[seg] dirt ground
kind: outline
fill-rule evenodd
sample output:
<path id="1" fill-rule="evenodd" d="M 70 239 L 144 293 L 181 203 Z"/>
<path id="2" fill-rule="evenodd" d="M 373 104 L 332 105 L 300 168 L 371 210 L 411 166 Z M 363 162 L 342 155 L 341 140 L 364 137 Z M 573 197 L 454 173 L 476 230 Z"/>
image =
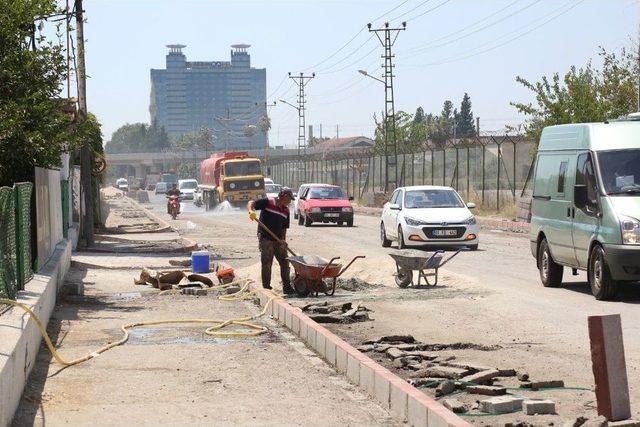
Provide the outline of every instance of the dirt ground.
<path id="1" fill-rule="evenodd" d="M 339 425 L 362 426 L 403 424 L 336 372 L 291 334 L 264 315 L 256 323 L 266 326 L 270 332 L 255 338 L 216 338 L 204 334 L 205 324 L 161 325 L 132 329 L 129 341 L 84 363 L 63 369 L 54 360 L 43 345 L 13 422 L 14 426 L 75 425 L 261 425 Z M 140 321 L 195 318 L 226 319 L 258 314 L 260 310 L 253 301 L 236 302 L 220 301 L 213 293 L 206 296 L 180 295 L 160 295 L 157 289 L 132 283 L 142 266 L 164 269 L 169 268 L 169 259 L 185 257 L 158 253 L 139 254 L 82 252 L 74 254 L 72 268 L 65 281 L 84 287 L 84 295 L 61 297 L 48 326 L 49 334 L 62 356 L 71 359 L 90 353 L 122 336 L 121 325 Z M 231 259 L 236 255 L 218 247 L 219 258 Z"/>
<path id="2" fill-rule="evenodd" d="M 461 254 L 442 270 L 438 287 L 417 289 L 399 289 L 393 282 L 394 263 L 388 255 L 391 250 L 380 247 L 378 236 L 379 219 L 371 216 L 356 216 L 354 228 L 320 225 L 306 228 L 293 224 L 288 236 L 289 246 L 299 254 L 315 254 L 328 258 L 339 255 L 345 263 L 355 255 L 364 254 L 368 259 L 356 263 L 344 274 L 378 286 L 363 287 L 351 292 L 339 289 L 334 299 L 360 301 L 373 310 L 372 321 L 347 325 L 329 325 L 331 329 L 355 345 L 388 334 L 410 334 L 424 343 L 466 343 L 494 347 L 491 352 L 468 349 L 446 351 L 458 359 L 503 369 L 511 368 L 527 372 L 535 380 L 564 380 L 567 389 L 524 393 L 517 389 L 510 392 L 540 398 L 550 398 L 556 402 L 557 416 L 527 416 L 522 413 L 468 418 L 471 423 L 482 425 L 500 425 L 519 422 L 534 425 L 565 425 L 580 416 L 596 417 L 595 398 L 593 388 L 587 321 L 589 315 L 621 313 L 633 416 L 640 419 L 640 337 L 638 333 L 640 288 L 628 286 L 623 289 L 619 301 L 599 302 L 592 297 L 584 276 L 571 277 L 567 272 L 563 288 L 545 289 L 540 285 L 534 259 L 530 256 L 528 236 L 484 229 L 480 237 L 480 250 Z M 256 280 L 259 271 L 255 225 L 249 222 L 245 212 L 207 213 L 186 203 L 182 214 L 174 224 L 181 235 L 195 239 L 228 256 L 228 261 Z M 517 381 L 504 380 L 503 385 L 517 387 Z M 277 283 L 277 268 L 275 264 L 273 283 Z M 483 396 L 471 396 L 471 400 L 481 400 Z M 464 400 L 469 399 L 461 394 L 455 397 Z"/>

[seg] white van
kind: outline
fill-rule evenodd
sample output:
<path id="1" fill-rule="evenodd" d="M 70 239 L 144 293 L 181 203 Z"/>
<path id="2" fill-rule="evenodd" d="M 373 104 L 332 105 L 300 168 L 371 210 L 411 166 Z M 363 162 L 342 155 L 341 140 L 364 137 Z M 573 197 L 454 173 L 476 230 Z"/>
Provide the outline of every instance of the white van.
<path id="1" fill-rule="evenodd" d="M 640 120 L 629 119 L 598 123 L 572 124 L 547 127 L 543 130 L 537 154 L 533 192 L 530 240 L 532 254 L 536 260 L 543 286 L 551 287 L 561 286 L 564 267 L 572 268 L 577 275 L 577 270 L 586 270 L 592 292 L 597 300 L 614 298 L 620 282 L 640 281 Z"/>

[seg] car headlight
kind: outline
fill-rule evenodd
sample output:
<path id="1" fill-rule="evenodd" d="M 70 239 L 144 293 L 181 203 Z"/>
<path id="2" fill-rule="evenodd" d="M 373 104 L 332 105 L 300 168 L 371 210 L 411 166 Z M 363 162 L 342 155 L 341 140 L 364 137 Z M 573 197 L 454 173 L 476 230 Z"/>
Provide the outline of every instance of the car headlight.
<path id="1" fill-rule="evenodd" d="M 475 217 L 476 216 L 472 216 L 463 222 L 466 224 L 470 225 L 474 225 L 478 222 L 477 221 Z"/>
<path id="2" fill-rule="evenodd" d="M 625 216 L 620 216 L 621 227 L 623 244 L 640 244 L 640 221 L 634 218 Z"/>
<path id="3" fill-rule="evenodd" d="M 424 222 L 420 220 L 409 217 L 406 217 L 404 218 L 406 223 L 411 226 L 418 226 L 425 225 L 425 222 Z"/>
<path id="4" fill-rule="evenodd" d="M 236 188 L 236 184 L 234 183 L 230 183 L 229 186 L 230 189 L 234 189 Z"/>
<path id="5" fill-rule="evenodd" d="M 260 181 L 256 181 L 255 180 L 254 185 L 256 188 L 260 187 Z"/>
<path id="6" fill-rule="evenodd" d="M 310 212 L 314 213 L 318 213 L 322 211 L 321 210 L 319 207 L 315 207 L 311 208 Z"/>
<path id="7" fill-rule="evenodd" d="M 342 212 L 351 212 L 353 211 L 352 207 L 343 207 L 342 210 Z"/>

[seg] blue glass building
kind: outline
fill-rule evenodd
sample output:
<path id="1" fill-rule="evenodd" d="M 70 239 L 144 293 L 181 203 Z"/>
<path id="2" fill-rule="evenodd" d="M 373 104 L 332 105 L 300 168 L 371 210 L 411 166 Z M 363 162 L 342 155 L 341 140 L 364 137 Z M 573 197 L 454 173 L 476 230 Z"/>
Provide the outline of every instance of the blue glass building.
<path id="1" fill-rule="evenodd" d="M 266 136 L 257 125 L 260 118 L 266 115 L 266 69 L 251 68 L 250 57 L 247 51 L 250 45 L 238 44 L 232 46 L 231 61 L 192 62 L 187 60 L 182 50 L 186 45 L 168 45 L 169 52 L 166 56 L 166 69 L 150 69 L 151 84 L 150 109 L 151 121 L 163 126 L 169 135 L 174 137 L 206 127 L 213 130 L 215 137 L 215 151 L 224 150 L 264 148 L 266 141 Z"/>

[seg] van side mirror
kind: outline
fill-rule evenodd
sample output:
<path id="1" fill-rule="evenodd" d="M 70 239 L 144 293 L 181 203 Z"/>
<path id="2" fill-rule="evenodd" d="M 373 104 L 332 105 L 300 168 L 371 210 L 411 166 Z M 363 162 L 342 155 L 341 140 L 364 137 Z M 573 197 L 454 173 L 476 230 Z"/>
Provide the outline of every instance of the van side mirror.
<path id="1" fill-rule="evenodd" d="M 576 208 L 584 210 L 587 205 L 588 198 L 586 185 L 574 185 L 574 204 Z"/>
<path id="2" fill-rule="evenodd" d="M 390 204 L 389 207 L 389 209 L 394 210 L 401 210 L 401 209 L 400 205 L 396 204 Z"/>
<path id="3" fill-rule="evenodd" d="M 469 202 L 466 204 L 467 208 L 472 209 L 476 208 L 476 204 L 472 202 Z"/>
<path id="4" fill-rule="evenodd" d="M 355 197 L 352 196 L 348 197 L 349 202 L 350 201 L 353 201 L 355 199 L 353 198 Z"/>

